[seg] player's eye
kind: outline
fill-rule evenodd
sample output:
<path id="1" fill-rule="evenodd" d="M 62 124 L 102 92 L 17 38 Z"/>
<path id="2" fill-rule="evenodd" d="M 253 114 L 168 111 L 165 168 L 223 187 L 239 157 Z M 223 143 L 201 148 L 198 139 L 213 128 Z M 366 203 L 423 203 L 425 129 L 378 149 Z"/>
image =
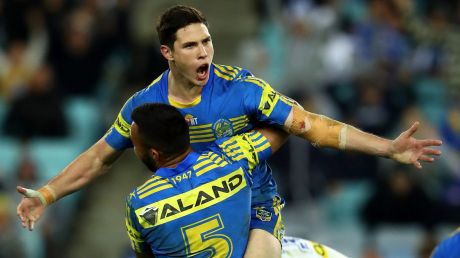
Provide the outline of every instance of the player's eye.
<path id="1" fill-rule="evenodd" d="M 196 44 L 194 43 L 188 43 L 184 45 L 184 48 L 189 49 L 193 48 Z"/>
<path id="2" fill-rule="evenodd" d="M 203 40 L 203 44 L 206 45 L 210 42 L 211 42 L 211 38 L 207 38 Z"/>

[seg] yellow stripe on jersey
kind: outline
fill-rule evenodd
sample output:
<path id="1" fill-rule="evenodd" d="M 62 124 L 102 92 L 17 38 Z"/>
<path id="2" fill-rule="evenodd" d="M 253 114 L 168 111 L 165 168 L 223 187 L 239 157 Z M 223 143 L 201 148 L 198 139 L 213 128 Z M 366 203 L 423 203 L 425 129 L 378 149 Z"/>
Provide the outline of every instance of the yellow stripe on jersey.
<path id="1" fill-rule="evenodd" d="M 212 124 L 204 124 L 202 125 L 193 125 L 189 127 L 190 132 L 191 131 L 205 128 L 211 128 L 212 126 Z"/>
<path id="2" fill-rule="evenodd" d="M 197 130 L 193 130 L 193 128 L 189 128 L 189 131 L 191 135 L 196 134 L 210 133 L 214 132 L 212 130 L 212 128 L 206 129 Z"/>
<path id="3" fill-rule="evenodd" d="M 262 152 L 271 147 L 271 146 L 268 140 L 260 133 L 256 131 L 253 131 L 253 133 L 248 134 L 248 136 L 251 140 L 253 142 L 253 146 L 254 146 L 257 152 Z"/>
<path id="4" fill-rule="evenodd" d="M 196 176 L 201 176 L 201 175 L 214 169 L 220 167 L 217 164 L 211 163 L 212 164 L 200 170 L 195 173 Z"/>
<path id="5" fill-rule="evenodd" d="M 242 116 L 235 117 L 233 118 L 228 119 L 233 122 L 243 120 L 248 120 L 248 116 L 246 115 L 242 115 Z"/>
<path id="6" fill-rule="evenodd" d="M 202 185 L 187 192 L 167 198 L 140 208 L 135 211 L 137 218 L 143 228 L 150 228 L 164 224 L 199 211 L 223 201 L 231 197 L 247 186 L 247 183 L 242 168 L 240 168 L 227 175 Z M 158 210 L 156 223 L 152 224 L 145 220 L 142 216 L 146 209 L 155 207 Z"/>
<path id="7" fill-rule="evenodd" d="M 244 125 L 244 126 L 248 124 L 248 120 L 245 121 L 245 120 L 241 121 L 240 121 L 233 123 L 234 128 L 235 127 L 239 126 Z"/>
<path id="8" fill-rule="evenodd" d="M 268 142 L 266 140 L 266 138 L 262 137 L 258 137 L 258 135 L 254 134 L 256 135 L 249 135 L 249 136 L 253 142 L 254 146 L 256 146 L 264 142 Z"/>
<path id="9" fill-rule="evenodd" d="M 220 72 L 216 67 L 214 70 L 214 71 L 217 76 L 224 79 L 230 81 L 234 79 L 232 78 L 228 75 Z"/>
<path id="10" fill-rule="evenodd" d="M 150 87 L 154 85 L 161 79 L 164 74 L 163 72 L 161 75 L 160 75 L 154 80 L 150 83 L 148 87 Z"/>
<path id="11" fill-rule="evenodd" d="M 204 157 L 204 160 L 200 162 L 193 166 L 193 169 L 196 171 L 205 166 L 212 163 L 212 161 L 210 160 L 208 155 L 204 155 L 201 157 Z"/>
<path id="12" fill-rule="evenodd" d="M 216 140 L 217 139 L 213 137 L 213 138 L 200 139 L 196 140 L 191 140 L 190 143 L 195 143 L 208 142 L 212 142 Z"/>
<path id="13" fill-rule="evenodd" d="M 233 137 L 219 145 L 222 150 L 234 160 L 235 157 L 242 154 L 241 150 L 240 152 L 240 147 L 237 142 L 236 139 L 237 136 L 235 136 Z"/>
<path id="14" fill-rule="evenodd" d="M 140 199 L 142 199 L 148 196 L 163 190 L 168 189 L 173 187 L 173 185 L 171 184 L 167 184 L 157 187 L 155 187 L 151 190 L 147 191 L 144 193 L 140 195 L 139 196 Z"/>
<path id="15" fill-rule="evenodd" d="M 115 121 L 113 126 L 119 134 L 123 136 L 123 137 L 130 138 L 130 135 L 131 125 L 126 122 L 122 116 L 120 111 L 117 117 L 116 121 Z"/>
<path id="16" fill-rule="evenodd" d="M 169 179 L 167 178 L 162 178 L 157 176 L 153 176 L 152 178 L 148 180 L 142 185 L 137 188 L 138 193 L 142 193 L 143 192 L 147 189 L 151 189 L 150 188 L 158 185 L 161 184 L 169 182 Z"/>
<path id="17" fill-rule="evenodd" d="M 241 124 L 243 125 L 235 126 L 234 130 L 235 132 L 239 132 L 239 131 L 244 128 L 249 124 Z"/>
<path id="18" fill-rule="evenodd" d="M 195 135 L 190 135 L 190 140 L 195 139 L 211 138 L 215 137 L 214 136 L 214 135 L 212 132 L 211 134 Z"/>
<path id="19" fill-rule="evenodd" d="M 223 65 L 219 65 L 219 66 L 224 68 L 228 71 L 231 71 L 235 73 L 235 77 L 242 69 L 242 68 L 234 66 Z"/>
<path id="20" fill-rule="evenodd" d="M 247 77 L 243 79 L 243 81 L 248 82 L 254 83 L 255 84 L 260 87 L 265 89 L 266 87 L 271 88 L 271 86 L 266 82 L 256 77 L 250 76 L 251 77 Z"/>
<path id="21" fill-rule="evenodd" d="M 215 64 L 216 69 L 222 74 L 227 76 L 232 79 L 231 80 L 235 79 L 239 71 L 235 70 L 231 70 L 227 69 L 221 65 Z"/>
<path id="22" fill-rule="evenodd" d="M 144 242 L 140 232 L 139 232 L 132 226 L 131 215 L 131 210 L 127 204 L 126 205 L 126 213 L 125 222 L 126 228 L 130 241 L 132 249 L 140 253 L 144 250 L 141 249 L 141 244 L 145 243 Z"/>
<path id="23" fill-rule="evenodd" d="M 226 141 L 219 145 L 223 151 L 229 155 L 232 160 L 237 161 L 246 158 L 248 162 L 248 165 L 251 171 L 259 162 L 259 158 L 257 153 L 265 150 L 271 146 L 268 141 L 260 132 L 254 131 L 253 132 L 235 136 Z M 231 147 L 236 145 L 240 148 L 237 149 Z M 254 143 L 256 140 L 257 144 Z"/>
<path id="24" fill-rule="evenodd" d="M 140 234 L 135 228 L 130 225 L 127 218 L 125 219 L 125 223 L 128 235 L 130 240 L 131 246 L 133 250 L 139 253 L 142 253 L 143 251 L 140 246 L 145 242 L 142 238 Z"/>
<path id="25" fill-rule="evenodd" d="M 223 167 L 229 164 L 216 154 L 213 153 L 209 154 L 204 155 L 208 158 L 193 167 L 196 176 L 200 176 L 205 173 L 210 171 L 218 167 Z"/>
<path id="26" fill-rule="evenodd" d="M 189 108 L 194 106 L 200 103 L 201 101 L 201 95 L 196 98 L 196 99 L 189 103 L 182 103 L 174 100 L 169 96 L 168 95 L 168 100 L 171 106 L 173 106 L 177 108 Z"/>

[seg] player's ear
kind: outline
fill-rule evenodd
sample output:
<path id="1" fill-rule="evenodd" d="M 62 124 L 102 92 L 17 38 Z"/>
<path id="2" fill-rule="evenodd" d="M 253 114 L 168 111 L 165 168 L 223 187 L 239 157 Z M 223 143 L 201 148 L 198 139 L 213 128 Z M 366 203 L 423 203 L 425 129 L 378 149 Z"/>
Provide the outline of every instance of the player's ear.
<path id="1" fill-rule="evenodd" d="M 174 60 L 172 52 L 172 50 L 169 46 L 165 45 L 161 45 L 160 47 L 160 51 L 164 58 L 168 60 L 168 61 L 172 61 Z"/>
<path id="2" fill-rule="evenodd" d="M 158 163 L 158 162 L 160 158 L 160 152 L 154 148 L 150 148 L 149 151 L 150 156 Z"/>

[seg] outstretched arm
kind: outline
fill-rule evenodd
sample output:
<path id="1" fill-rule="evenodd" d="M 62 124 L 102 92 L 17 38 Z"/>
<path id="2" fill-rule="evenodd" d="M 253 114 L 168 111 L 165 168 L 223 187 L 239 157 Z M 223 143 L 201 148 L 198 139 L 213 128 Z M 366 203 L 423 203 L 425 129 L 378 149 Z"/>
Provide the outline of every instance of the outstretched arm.
<path id="1" fill-rule="evenodd" d="M 352 126 L 337 121 L 330 118 L 312 113 L 301 109 L 300 107 L 294 106 L 291 111 L 285 123 L 285 129 L 292 134 L 296 135 L 309 141 L 315 146 L 324 147 L 330 147 L 338 149 L 357 151 L 371 155 L 386 157 L 405 164 L 412 164 L 419 169 L 422 168 L 420 161 L 431 162 L 435 160 L 430 155 L 440 155 L 441 151 L 430 148 L 442 144 L 441 140 L 427 139 L 419 140 L 413 137 L 419 125 L 416 121 L 410 128 L 402 133 L 394 140 L 385 139 L 362 131 Z"/>
<path id="2" fill-rule="evenodd" d="M 36 221 L 40 218 L 46 207 L 57 200 L 82 188 L 94 179 L 107 171 L 117 158 L 121 155 L 122 151 L 118 151 L 112 148 L 103 138 L 79 156 L 44 186 L 37 191 L 18 186 L 16 191 L 25 196 L 17 207 L 17 214 L 21 221 L 23 226 L 32 230 Z"/>

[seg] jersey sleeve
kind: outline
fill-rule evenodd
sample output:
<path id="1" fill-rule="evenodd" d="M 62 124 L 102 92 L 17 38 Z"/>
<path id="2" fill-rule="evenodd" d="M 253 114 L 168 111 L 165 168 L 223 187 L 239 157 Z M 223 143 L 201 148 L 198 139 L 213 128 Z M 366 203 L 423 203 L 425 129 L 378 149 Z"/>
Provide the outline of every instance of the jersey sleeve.
<path id="1" fill-rule="evenodd" d="M 265 161 L 271 156 L 272 152 L 271 146 L 266 137 L 265 137 L 259 132 L 255 131 L 251 131 L 246 133 L 238 135 L 228 138 L 222 138 L 217 140 L 216 142 L 219 147 L 225 154 L 230 160 L 241 163 L 245 167 L 252 173 L 252 170 L 259 164 Z"/>
<path id="2" fill-rule="evenodd" d="M 132 147 L 132 143 L 130 138 L 131 124 L 132 123 L 131 114 L 134 108 L 134 99 L 135 95 L 129 98 L 122 108 L 120 112 L 119 112 L 115 121 L 108 131 L 104 137 L 105 141 L 112 147 L 118 150 L 124 149 Z"/>
<path id="3" fill-rule="evenodd" d="M 134 197 L 132 192 L 127 198 L 126 205 L 126 209 L 125 222 L 126 228 L 132 249 L 138 253 L 142 253 L 149 252 L 150 247 L 143 237 L 140 232 L 141 230 L 141 226 L 136 216 L 135 211 L 132 205 L 132 201 Z"/>
<path id="4" fill-rule="evenodd" d="M 441 242 L 436 248 L 433 253 L 431 257 L 434 258 L 458 257 L 460 257 L 460 228 L 458 228 L 450 237 L 442 241 Z"/>
<path id="5" fill-rule="evenodd" d="M 245 94 L 244 99 L 244 104 L 246 111 L 259 121 L 271 125 L 283 126 L 293 106 L 298 104 L 297 102 L 281 94 L 272 88 L 268 83 L 263 80 L 253 76 L 248 76 L 240 79 L 240 87 L 245 87 L 241 89 Z"/>

